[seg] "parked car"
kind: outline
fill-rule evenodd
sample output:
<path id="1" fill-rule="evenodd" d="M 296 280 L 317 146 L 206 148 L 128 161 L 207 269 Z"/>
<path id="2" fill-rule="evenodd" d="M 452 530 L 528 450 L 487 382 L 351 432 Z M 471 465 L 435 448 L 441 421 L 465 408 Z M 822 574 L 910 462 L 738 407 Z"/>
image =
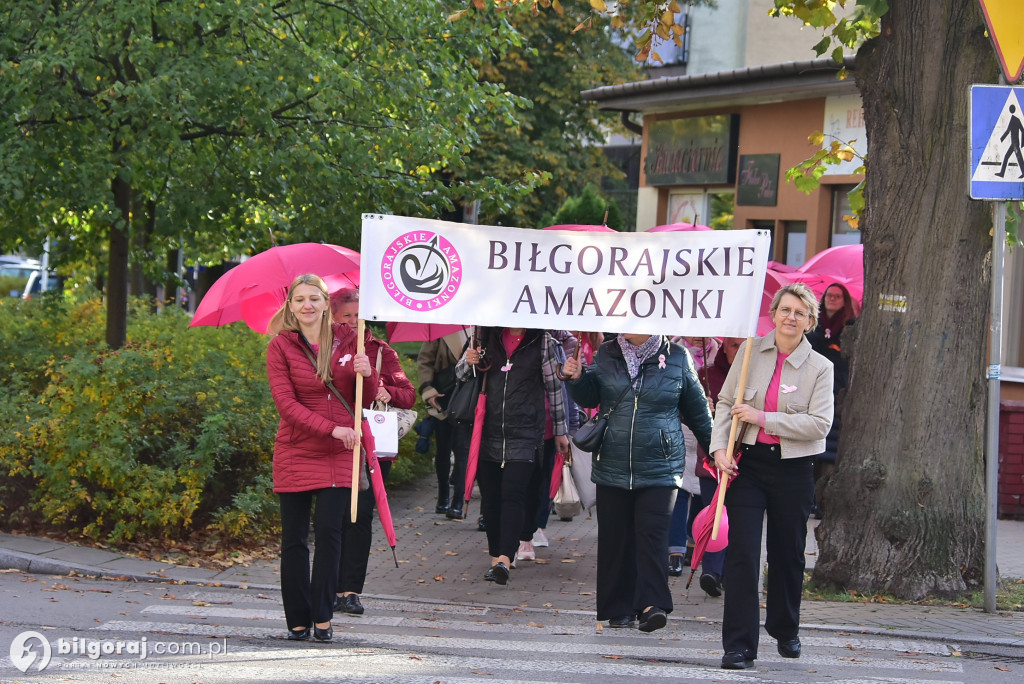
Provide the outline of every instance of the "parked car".
<path id="1" fill-rule="evenodd" d="M 20 295 L 24 299 L 29 299 L 35 296 L 39 296 L 43 290 L 43 286 L 42 269 L 36 269 L 30 274 Z M 47 275 L 45 291 L 63 291 L 65 278 L 56 274 L 52 271 L 48 271 Z"/>

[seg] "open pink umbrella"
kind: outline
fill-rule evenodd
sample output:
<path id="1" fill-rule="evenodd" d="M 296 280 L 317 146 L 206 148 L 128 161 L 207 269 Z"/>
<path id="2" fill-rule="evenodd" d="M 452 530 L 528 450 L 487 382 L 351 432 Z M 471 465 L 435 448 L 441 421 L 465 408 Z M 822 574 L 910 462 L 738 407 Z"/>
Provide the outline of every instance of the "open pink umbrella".
<path id="1" fill-rule="evenodd" d="M 834 282 L 842 283 L 858 302 L 863 300 L 864 281 L 863 244 L 835 246 L 816 254 L 799 267 L 797 273 L 788 274 L 793 281 L 805 282 L 820 298 L 826 288 Z"/>
<path id="2" fill-rule="evenodd" d="M 274 247 L 250 258 L 228 271 L 216 281 L 200 302 L 190 326 L 219 326 L 243 319 L 254 331 L 264 333 L 271 318 L 284 302 L 288 288 L 297 276 L 307 273 L 313 273 L 323 278 L 335 290 L 358 286 L 360 260 L 358 252 L 341 246 L 318 243 L 301 243 Z"/>
<path id="3" fill-rule="evenodd" d="M 461 331 L 469 327 L 456 324 L 442 324 L 418 322 L 386 322 L 388 343 L 415 341 L 429 341 L 439 339 L 449 334 Z"/>
<path id="4" fill-rule="evenodd" d="M 366 457 L 371 480 L 371 486 L 373 490 L 378 516 L 392 551 L 396 568 L 399 567 L 396 553 L 397 537 L 395 531 L 386 491 L 376 452 L 374 439 L 368 421 L 364 418 L 361 434 L 361 441 Z"/>
<path id="5" fill-rule="evenodd" d="M 477 469 L 486 409 L 486 393 L 487 373 L 485 372 L 481 382 L 481 387 L 474 413 L 474 419 L 467 462 L 464 498 L 466 511 L 471 497 Z"/>

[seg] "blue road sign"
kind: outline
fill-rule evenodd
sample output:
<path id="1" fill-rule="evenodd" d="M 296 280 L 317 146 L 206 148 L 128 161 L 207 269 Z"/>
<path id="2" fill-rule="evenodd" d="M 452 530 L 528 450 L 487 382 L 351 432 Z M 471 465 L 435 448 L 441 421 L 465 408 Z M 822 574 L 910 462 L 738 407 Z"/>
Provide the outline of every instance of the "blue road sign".
<path id="1" fill-rule="evenodd" d="M 1024 101 L 1024 87 L 985 85 L 971 85 L 970 131 L 971 139 L 971 172 L 970 195 L 973 199 L 996 200 L 1024 200 L 1024 113 L 1020 104 Z"/>

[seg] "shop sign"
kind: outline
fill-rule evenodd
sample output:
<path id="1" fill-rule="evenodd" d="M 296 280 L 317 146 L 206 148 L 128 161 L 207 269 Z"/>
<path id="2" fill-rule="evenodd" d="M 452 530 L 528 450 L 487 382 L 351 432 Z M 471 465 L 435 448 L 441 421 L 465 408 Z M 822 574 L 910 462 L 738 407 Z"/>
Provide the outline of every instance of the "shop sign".
<path id="1" fill-rule="evenodd" d="M 780 162 L 780 154 L 761 154 L 757 155 L 741 155 L 739 159 L 739 175 L 736 200 L 736 205 L 769 206 L 776 206 L 778 194 L 778 182 Z"/>
<path id="2" fill-rule="evenodd" d="M 644 164 L 647 185 L 665 185 L 731 184 L 735 182 L 736 169 L 735 164 L 739 125 L 739 115 L 701 116 L 651 122 L 648 126 L 648 149 Z"/>

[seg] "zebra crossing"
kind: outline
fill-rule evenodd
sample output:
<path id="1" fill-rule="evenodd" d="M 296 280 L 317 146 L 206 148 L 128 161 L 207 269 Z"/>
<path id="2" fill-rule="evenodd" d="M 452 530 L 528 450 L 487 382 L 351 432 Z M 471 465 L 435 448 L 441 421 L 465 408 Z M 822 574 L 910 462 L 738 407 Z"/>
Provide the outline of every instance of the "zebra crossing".
<path id="1" fill-rule="evenodd" d="M 786 660 L 776 655 L 774 641 L 765 636 L 755 670 L 725 671 L 717 668 L 721 657 L 719 625 L 709 621 L 671 620 L 666 628 L 652 635 L 600 626 L 591 613 L 580 611 L 547 611 L 507 605 L 473 605 L 407 600 L 397 597 L 363 597 L 368 612 L 363 616 L 335 615 L 332 643 L 286 641 L 284 617 L 277 594 L 178 586 L 165 594 L 149 596 L 134 615 L 97 624 L 92 631 L 98 635 L 159 634 L 166 638 L 227 640 L 227 652 L 200 664 L 202 682 L 271 681 L 290 678 L 305 681 L 398 682 L 535 682 L 676 681 L 870 682 L 900 684 L 963 682 L 970 680 L 954 646 L 934 642 L 810 631 L 803 633 L 804 655 L 800 660 Z"/>

